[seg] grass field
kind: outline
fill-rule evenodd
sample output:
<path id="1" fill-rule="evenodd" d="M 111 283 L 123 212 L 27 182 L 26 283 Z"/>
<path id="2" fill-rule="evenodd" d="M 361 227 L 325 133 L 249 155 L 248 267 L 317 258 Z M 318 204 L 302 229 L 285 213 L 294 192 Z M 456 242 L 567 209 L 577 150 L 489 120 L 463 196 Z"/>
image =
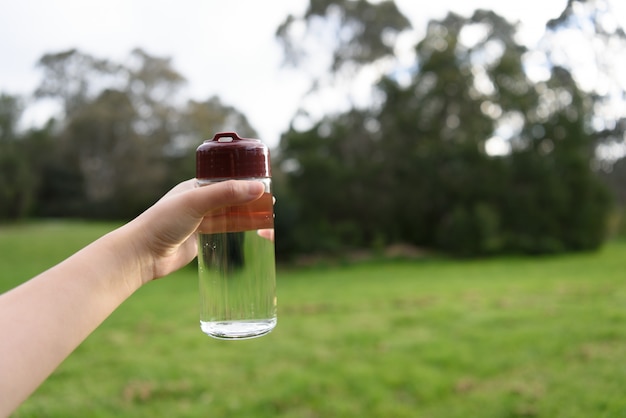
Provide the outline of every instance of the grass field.
<path id="1" fill-rule="evenodd" d="M 279 271 L 279 323 L 273 334 L 254 340 L 230 342 L 210 339 L 199 331 L 196 273 L 192 266 L 142 288 L 81 345 L 39 390 L 15 412 L 15 417 L 359 417 L 626 417 L 626 242 L 612 242 L 597 253 L 540 258 L 515 258 L 474 261 L 431 259 L 415 261 L 383 261 Z M 0 292 L 43 270 L 114 226 L 105 224 L 51 222 L 0 228 Z"/>

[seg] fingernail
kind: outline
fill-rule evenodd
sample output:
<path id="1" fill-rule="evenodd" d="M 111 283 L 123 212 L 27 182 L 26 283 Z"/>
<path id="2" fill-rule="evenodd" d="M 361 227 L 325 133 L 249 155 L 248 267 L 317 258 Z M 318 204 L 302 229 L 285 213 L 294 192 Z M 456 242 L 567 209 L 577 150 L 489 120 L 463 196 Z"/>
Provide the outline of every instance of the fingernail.
<path id="1" fill-rule="evenodd" d="M 257 181 L 250 181 L 249 184 L 248 192 L 250 196 L 259 196 L 264 190 L 264 185 L 261 183 Z"/>

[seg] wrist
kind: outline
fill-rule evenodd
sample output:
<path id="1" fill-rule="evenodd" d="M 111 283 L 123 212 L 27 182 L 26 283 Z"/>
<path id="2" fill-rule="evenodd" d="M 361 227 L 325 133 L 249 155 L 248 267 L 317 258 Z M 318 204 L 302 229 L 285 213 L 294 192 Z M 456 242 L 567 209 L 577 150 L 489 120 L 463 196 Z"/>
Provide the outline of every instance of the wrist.
<path id="1" fill-rule="evenodd" d="M 112 284 L 117 284 L 118 280 L 120 285 L 124 287 L 123 291 L 130 295 L 140 287 L 144 283 L 151 279 L 150 275 L 151 271 L 150 262 L 151 260 L 146 251 L 141 251 L 141 234 L 131 222 L 109 233 L 101 238 L 102 249 L 102 253 L 107 255 L 102 260 L 108 260 L 109 265 L 104 267 L 115 273 L 115 277 L 110 278 Z"/>

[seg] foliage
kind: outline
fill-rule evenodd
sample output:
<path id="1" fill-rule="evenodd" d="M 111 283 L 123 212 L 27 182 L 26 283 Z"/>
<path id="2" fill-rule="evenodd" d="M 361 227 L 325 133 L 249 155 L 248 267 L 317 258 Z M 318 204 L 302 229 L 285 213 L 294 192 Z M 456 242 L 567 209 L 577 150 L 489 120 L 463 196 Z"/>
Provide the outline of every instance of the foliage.
<path id="1" fill-rule="evenodd" d="M 0 219 L 12 219 L 30 216 L 60 217 L 107 218 L 121 219 L 133 217 L 151 204 L 176 183 L 194 176 L 194 151 L 205 137 L 222 130 L 237 130 L 250 136 L 257 136 L 243 114 L 213 97 L 202 103 L 193 99 L 179 105 L 180 89 L 185 80 L 172 66 L 169 58 L 155 57 L 140 49 L 133 50 L 125 65 L 73 50 L 46 54 L 37 62 L 43 73 L 41 84 L 34 93 L 35 99 L 56 100 L 64 112 L 43 127 L 22 132 L 15 128 L 21 112 L 20 99 L 2 94 L 0 102 L 0 214 Z"/>
<path id="2" fill-rule="evenodd" d="M 533 258 L 506 258 L 472 261 L 437 259 L 383 261 L 354 265 L 278 270 L 279 323 L 270 335 L 249 341 L 228 342 L 210 339 L 202 334 L 198 326 L 197 273 L 192 267 L 147 285 L 129 299 L 60 366 L 58 370 L 15 412 L 14 417 L 151 417 L 155 416 L 358 417 L 575 417 L 620 416 L 625 407 L 623 393 L 626 378 L 621 365 L 626 351 L 624 270 L 626 243 L 612 242 L 596 253 Z M 0 293 L 50 266 L 116 225 L 86 223 L 40 222 L 0 228 Z"/>
<path id="3" fill-rule="evenodd" d="M 18 141 L 17 126 L 22 110 L 20 99 L 1 93 L 0 100 L 0 219 L 7 218 L 22 217 L 29 212 L 33 204 L 34 196 L 38 183 L 38 178 L 36 172 L 37 161 L 40 157 L 37 154 L 35 140 L 38 135 L 35 131 L 28 134 L 33 141 Z"/>
<path id="4" fill-rule="evenodd" d="M 302 37 L 298 30 L 298 26 L 304 24 L 309 31 L 313 31 L 317 23 L 325 23 L 329 26 L 325 30 L 333 36 L 327 37 L 332 52 L 331 67 L 334 72 L 350 64 L 365 65 L 386 57 L 393 55 L 394 44 L 393 39 L 401 32 L 411 27 L 410 22 L 398 9 L 395 3 L 389 0 L 373 3 L 366 0 L 310 0 L 308 8 L 302 17 L 288 16 L 278 28 L 276 34 L 286 53 L 286 61 L 294 65 L 300 65 L 307 55 L 306 49 L 301 46 Z"/>
<path id="5" fill-rule="evenodd" d="M 626 183 L 623 178 L 623 168 L 626 163 L 624 147 L 626 127 L 626 118 L 622 111 L 626 88 L 622 80 L 620 63 L 626 47 L 626 34 L 623 27 L 619 24 L 617 15 L 606 0 L 569 0 L 562 14 L 549 22 L 547 37 L 549 43 L 556 46 L 548 53 L 552 61 L 559 62 L 575 76 L 582 79 L 584 74 L 594 73 L 594 77 L 585 77 L 586 90 L 593 107 L 593 129 L 591 133 L 597 144 L 597 153 L 601 159 L 593 163 L 601 172 L 602 177 L 616 197 L 622 213 L 626 204 Z M 573 33 L 577 35 L 575 42 L 566 40 Z M 626 222 L 622 219 L 622 229 L 626 228 Z"/>
<path id="6" fill-rule="evenodd" d="M 586 86 L 589 98 L 593 102 L 594 134 L 597 142 L 602 145 L 618 145 L 624 143 L 624 132 L 626 128 L 626 118 L 621 110 L 626 87 L 621 78 L 621 62 L 626 46 L 626 34 L 608 0 L 569 0 L 561 15 L 548 22 L 546 38 L 553 47 L 546 51 L 551 62 L 566 68 L 573 74 L 574 78 L 582 81 Z M 567 40 L 571 33 L 575 33 L 575 40 Z M 615 156 L 608 156 L 611 163 Z M 584 76 L 591 73 L 595 75 L 592 77 Z"/>
<path id="7" fill-rule="evenodd" d="M 324 118 L 306 130 L 291 128 L 282 138 L 279 151 L 286 174 L 285 183 L 291 203 L 293 224 L 279 224 L 279 235 L 307 236 L 290 247 L 292 251 L 334 251 L 372 245 L 373 241 L 388 243 L 403 242 L 463 256 L 489 255 L 505 252 L 542 253 L 595 249 L 604 241 L 611 204 L 610 196 L 591 168 L 596 138 L 591 128 L 593 102 L 578 86 L 566 68 L 552 66 L 547 80 L 531 81 L 524 68 L 525 48 L 517 44 L 515 27 L 491 11 L 477 11 L 468 18 L 451 13 L 441 21 L 431 20 L 425 36 L 415 47 L 416 60 L 408 80 L 397 78 L 393 72 L 378 83 L 379 101 L 368 109 L 356 109 Z M 498 141 L 509 147 L 495 156 L 489 146 Z"/>

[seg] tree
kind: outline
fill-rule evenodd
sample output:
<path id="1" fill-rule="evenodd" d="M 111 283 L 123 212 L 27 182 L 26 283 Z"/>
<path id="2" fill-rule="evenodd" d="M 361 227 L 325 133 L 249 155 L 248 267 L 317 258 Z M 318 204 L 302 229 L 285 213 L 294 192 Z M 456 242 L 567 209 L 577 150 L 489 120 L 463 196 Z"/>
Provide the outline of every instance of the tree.
<path id="1" fill-rule="evenodd" d="M 31 200 L 30 192 L 36 183 L 36 176 L 31 171 L 28 160 L 23 157 L 23 146 L 16 128 L 22 111 L 20 99 L 3 93 L 0 97 L 0 219 L 7 218 L 13 219 L 25 216 L 30 208 Z"/>
<path id="2" fill-rule="evenodd" d="M 574 75 L 576 80 L 589 95 L 592 108 L 591 117 L 584 127 L 595 137 L 596 153 L 596 160 L 594 165 L 612 192 L 623 211 L 626 192 L 626 185 L 623 181 L 623 169 L 626 153 L 626 116 L 623 111 L 626 98 L 626 86 L 623 80 L 623 65 L 619 65 L 626 53 L 626 35 L 608 1 L 602 0 L 569 0 L 561 15 L 549 22 L 545 45 L 546 53 L 549 62 L 569 69 Z M 575 43 L 575 48 L 567 47 Z M 570 41 L 572 37 L 576 38 L 574 42 Z"/>
<path id="3" fill-rule="evenodd" d="M 551 65 L 569 69 L 580 88 L 588 93 L 593 102 L 591 127 L 596 131 L 598 140 L 624 142 L 624 128 L 626 117 L 622 110 L 626 94 L 626 86 L 620 73 L 624 71 L 620 63 L 626 50 L 626 34 L 607 0 L 568 0 L 567 4 L 560 16 L 548 22 L 544 50 Z"/>
<path id="4" fill-rule="evenodd" d="M 430 22 L 426 35 L 416 46 L 416 60 L 410 81 L 396 79 L 392 71 L 379 82 L 380 100 L 369 109 L 351 110 L 322 120 L 309 129 L 298 131 L 293 127 L 281 139 L 280 154 L 287 169 L 287 183 L 297 216 L 291 218 L 311 221 L 308 228 L 292 224 L 295 236 L 309 237 L 301 247 L 318 245 L 315 250 L 336 250 L 344 245 L 402 241 L 467 256 L 509 252 L 539 253 L 597 248 L 603 240 L 610 199 L 590 168 L 593 152 L 593 137 L 586 127 L 590 110 L 589 102 L 566 69 L 554 66 L 548 81 L 536 83 L 526 75 L 523 59 L 526 50 L 516 43 L 514 26 L 493 12 L 479 10 L 467 18 L 451 13 L 443 20 Z M 492 155 L 489 145 L 494 139 L 508 145 L 508 152 Z M 312 230 L 324 236 L 324 241 L 310 237 Z"/>
<path id="5" fill-rule="evenodd" d="M 47 160 L 50 155 L 52 123 L 48 123 L 42 128 L 23 130 L 17 128 L 22 111 L 23 98 L 0 94 L 0 219 L 18 219 L 27 217 L 38 211 L 38 194 L 45 177 L 42 172 Z"/>
<path id="6" fill-rule="evenodd" d="M 173 185 L 194 175 L 194 153 L 201 140 L 218 130 L 228 127 L 253 136 L 254 131 L 243 114 L 213 98 L 205 102 L 190 101 L 185 105 L 179 90 L 185 82 L 184 77 L 174 69 L 169 58 L 152 56 L 142 49 L 134 49 L 124 65 L 99 58 L 74 50 L 44 55 L 40 61 L 45 76 L 36 92 L 36 96 L 60 101 L 64 110 L 56 129 L 53 147 L 50 151 L 51 159 L 44 164 L 40 197 L 42 206 L 36 213 L 47 216 L 70 216 L 120 218 L 132 217 L 152 203 Z"/>
<path id="7" fill-rule="evenodd" d="M 281 202 L 277 206 L 277 221 L 281 221 L 280 217 L 282 208 L 286 207 L 286 214 L 296 225 L 281 224 L 286 228 L 292 229 L 299 238 L 289 245 L 285 244 L 285 251 L 300 249 L 304 251 L 320 250 L 333 251 L 342 249 L 367 246 L 379 238 L 378 231 L 392 225 L 387 217 L 389 212 L 381 183 L 386 180 L 380 169 L 386 168 L 381 164 L 378 139 L 367 131 L 369 114 L 354 110 L 335 118 L 329 117 L 316 124 L 312 129 L 302 132 L 291 130 L 283 136 L 280 147 L 278 164 L 286 170 L 286 184 L 277 183 L 285 187 L 281 192 Z M 291 235 L 289 231 L 284 231 L 283 239 L 289 243 Z"/>
<path id="8" fill-rule="evenodd" d="M 0 96 L 0 143 L 5 143 L 15 141 L 17 136 L 17 125 L 22 112 L 22 105 L 21 101 L 18 97 L 12 96 L 2 93 Z"/>
<path id="9" fill-rule="evenodd" d="M 398 9 L 393 1 L 386 0 L 375 4 L 364 0 L 310 0 L 308 8 L 302 17 L 289 16 L 279 27 L 276 34 L 286 54 L 286 61 L 294 65 L 298 65 L 307 57 L 307 51 L 298 46 L 302 39 L 297 33 L 297 27 L 303 24 L 312 32 L 317 24 L 326 25 L 331 35 L 324 40 L 331 43 L 332 53 L 331 67 L 334 72 L 349 64 L 362 65 L 367 65 L 394 54 L 394 39 L 401 32 L 411 27 L 410 22 Z"/>
<path id="10" fill-rule="evenodd" d="M 371 99 L 368 95 L 370 89 L 363 88 L 363 84 L 379 78 L 395 59 L 395 42 L 400 35 L 411 27 L 410 22 L 399 10 L 393 1 L 389 0 L 374 3 L 366 0 L 311 0 L 305 13 L 301 16 L 289 15 L 277 30 L 276 36 L 285 54 L 285 64 L 306 71 L 311 83 L 309 91 L 304 99 L 314 100 L 319 97 L 332 97 L 336 111 L 359 106 Z M 304 105 L 299 116 L 304 121 L 308 116 L 314 124 L 318 117 L 314 108 Z"/>
<path id="11" fill-rule="evenodd" d="M 106 60 L 99 59 L 74 49 L 43 55 L 37 63 L 38 67 L 42 69 L 43 73 L 42 81 L 34 94 L 36 98 L 45 98 L 60 99 L 66 117 L 72 114 L 97 95 L 99 83 L 103 78 L 112 78 L 119 73 L 120 67 Z"/>

